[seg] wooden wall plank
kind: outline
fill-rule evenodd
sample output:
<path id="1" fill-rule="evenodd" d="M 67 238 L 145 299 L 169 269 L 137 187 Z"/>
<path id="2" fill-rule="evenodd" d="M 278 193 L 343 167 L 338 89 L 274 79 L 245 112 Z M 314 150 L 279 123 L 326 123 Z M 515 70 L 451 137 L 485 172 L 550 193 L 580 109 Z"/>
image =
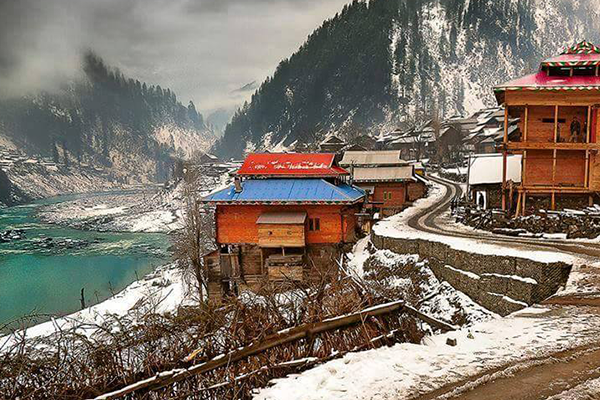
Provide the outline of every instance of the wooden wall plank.
<path id="1" fill-rule="evenodd" d="M 305 234 L 305 229 L 304 225 L 272 224 L 260 224 L 258 227 L 258 244 L 262 247 L 302 247 L 306 245 Z"/>
<path id="2" fill-rule="evenodd" d="M 342 209 L 340 205 L 283 206 L 249 205 L 218 205 L 216 215 L 216 221 L 218 228 L 217 242 L 221 244 L 239 244 L 243 243 L 254 244 L 259 243 L 257 220 L 260 215 L 265 212 L 292 212 L 303 211 L 307 212 L 307 218 L 320 218 L 320 231 L 310 231 L 305 227 L 306 244 L 329 243 L 338 243 L 346 241 L 351 232 L 347 231 L 351 225 L 346 223 L 346 232 L 342 225 L 341 213 L 345 212 L 348 218 L 355 218 L 354 213 L 358 212 L 357 206 Z"/>

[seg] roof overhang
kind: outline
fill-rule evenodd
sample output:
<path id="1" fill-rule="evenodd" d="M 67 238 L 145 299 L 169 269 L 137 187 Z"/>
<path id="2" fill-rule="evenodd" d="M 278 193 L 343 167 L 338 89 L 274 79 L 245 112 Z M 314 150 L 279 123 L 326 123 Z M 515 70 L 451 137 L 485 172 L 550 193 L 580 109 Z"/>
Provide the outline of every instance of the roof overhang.
<path id="1" fill-rule="evenodd" d="M 200 200 L 201 203 L 209 205 L 350 205 L 359 203 L 363 201 L 364 196 L 354 200 L 334 201 L 312 200 L 295 200 L 291 201 L 271 200 Z"/>
<path id="2" fill-rule="evenodd" d="M 260 215 L 256 222 L 257 224 L 286 225 L 300 225 L 304 224 L 307 217 L 307 212 L 268 212 Z"/>

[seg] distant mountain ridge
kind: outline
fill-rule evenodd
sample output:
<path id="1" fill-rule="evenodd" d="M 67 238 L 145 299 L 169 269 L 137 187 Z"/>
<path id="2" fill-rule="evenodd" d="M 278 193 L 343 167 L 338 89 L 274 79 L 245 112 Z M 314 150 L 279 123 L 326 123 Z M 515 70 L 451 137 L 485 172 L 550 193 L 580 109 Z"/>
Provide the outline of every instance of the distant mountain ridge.
<path id="1" fill-rule="evenodd" d="M 246 151 L 288 147 L 297 142 L 309 142 L 318 140 L 333 132 L 351 133 L 356 131 L 377 133 L 381 130 L 392 129 L 401 122 L 412 123 L 422 121 L 433 113 L 433 107 L 442 116 L 467 113 L 494 103 L 492 87 L 496 84 L 536 69 L 540 60 L 559 52 L 566 46 L 584 39 L 597 42 L 600 38 L 600 2 L 596 0 L 569 1 L 555 0 L 355 0 L 313 32 L 296 53 L 279 64 L 274 75 L 263 82 L 250 101 L 237 111 L 214 150 L 222 156 L 240 157 Z"/>
<path id="2" fill-rule="evenodd" d="M 215 140 L 214 135 L 192 102 L 186 107 L 181 104 L 171 90 L 149 85 L 125 76 L 117 70 L 109 67 L 94 53 L 88 52 L 84 55 L 82 66 L 85 78 L 65 84 L 59 92 L 47 93 L 0 101 L 0 135 L 4 135 L 4 141 L 10 141 L 18 148 L 30 153 L 54 158 L 59 164 L 72 165 L 83 163 L 100 166 L 116 177 L 122 177 L 127 181 L 161 181 L 167 177 L 174 157 L 187 158 L 195 151 L 209 148 Z"/>

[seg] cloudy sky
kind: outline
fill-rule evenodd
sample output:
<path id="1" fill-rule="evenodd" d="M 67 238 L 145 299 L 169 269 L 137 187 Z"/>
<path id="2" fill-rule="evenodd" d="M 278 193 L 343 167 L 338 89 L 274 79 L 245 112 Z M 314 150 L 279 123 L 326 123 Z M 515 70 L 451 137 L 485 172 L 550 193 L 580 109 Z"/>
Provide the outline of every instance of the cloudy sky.
<path id="1" fill-rule="evenodd" d="M 0 96 L 12 96 L 41 89 L 52 90 L 63 80 L 72 76 L 78 69 L 81 51 L 90 47 L 110 64 L 119 68 L 127 75 L 154 84 L 173 89 L 184 104 L 191 98 L 199 109 L 206 113 L 221 107 L 232 107 L 250 95 L 235 90 L 253 81 L 259 82 L 272 73 L 280 60 L 291 55 L 323 20 L 332 16 L 350 0 L 0 0 Z"/>

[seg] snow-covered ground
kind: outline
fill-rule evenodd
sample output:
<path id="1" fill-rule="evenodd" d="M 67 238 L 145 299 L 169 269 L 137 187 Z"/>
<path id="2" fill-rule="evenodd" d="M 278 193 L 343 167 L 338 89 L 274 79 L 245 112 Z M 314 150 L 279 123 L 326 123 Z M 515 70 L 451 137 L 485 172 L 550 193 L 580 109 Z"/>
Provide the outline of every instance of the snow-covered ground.
<path id="1" fill-rule="evenodd" d="M 184 219 L 187 200 L 185 190 L 186 183 L 181 181 L 174 187 L 165 189 L 161 188 L 125 191 L 123 192 L 90 194 L 72 201 L 68 201 L 45 207 L 40 211 L 40 218 L 47 222 L 70 226 L 81 229 L 128 232 L 171 232 L 182 228 Z M 203 196 L 211 191 L 222 188 L 228 184 L 230 179 L 229 174 L 225 173 L 220 176 L 200 176 L 192 186 L 198 196 Z"/>
<path id="2" fill-rule="evenodd" d="M 508 317 L 479 323 L 457 331 L 428 337 L 420 344 L 398 344 L 392 347 L 347 354 L 343 358 L 331 361 L 299 374 L 276 380 L 273 386 L 259 391 L 254 399 L 304 399 L 393 399 L 398 400 L 412 397 L 461 380 L 490 369 L 518 361 L 524 365 L 528 360 L 589 343 L 597 338 L 600 333 L 600 316 L 595 310 L 545 307 L 537 306 L 523 310 Z M 449 338 L 458 340 L 456 347 L 445 344 Z"/>
<path id="3" fill-rule="evenodd" d="M 407 299 L 412 298 L 409 304 L 422 312 L 439 320 L 452 324 L 458 322 L 465 326 L 495 318 L 500 316 L 479 305 L 464 293 L 456 289 L 446 282 L 438 280 L 429 267 L 427 260 L 421 260 L 417 254 L 398 254 L 387 249 L 377 250 L 369 246 L 369 236 L 356 243 L 353 253 L 349 254 L 348 272 L 364 286 L 368 287 L 370 291 L 384 297 L 388 296 L 391 302 L 402 298 Z"/>
<path id="4" fill-rule="evenodd" d="M 472 300 L 446 283 L 438 281 L 434 278 L 424 283 L 439 293 L 430 300 L 431 304 L 421 304 L 420 311 L 448 321 L 448 314 L 452 312 L 450 305 L 460 299 L 462 308 L 468 310 L 467 315 L 480 313 L 485 317 L 466 324 L 458 331 L 426 337 L 421 344 L 398 344 L 392 347 L 347 354 L 342 358 L 325 363 L 313 369 L 272 382 L 272 386 L 259 391 L 255 399 L 396 399 L 411 398 L 491 369 L 518 361 L 521 366 L 547 355 L 593 342 L 600 332 L 600 316 L 596 309 L 564 306 L 532 306 L 504 318 L 488 315 L 477 305 L 469 310 Z M 508 250 L 506 246 L 465 238 L 459 238 L 421 232 L 410 228 L 406 222 L 417 213 L 433 205 L 443 197 L 446 189 L 435 183 L 427 198 L 417 201 L 414 206 L 377 224 L 373 230 L 380 235 L 407 239 L 418 238 L 441 242 L 457 249 L 483 254 L 506 254 Z M 598 275 L 600 265 L 591 259 L 570 254 L 515 246 L 510 248 L 511 255 L 546 262 L 564 261 L 573 265 L 573 271 L 566 286 L 561 293 L 580 293 L 584 284 L 590 290 L 598 290 L 599 282 L 589 278 Z M 348 266 L 355 276 L 364 278 L 368 257 L 376 257 L 380 266 L 393 266 L 412 260 L 418 260 L 417 256 L 396 254 L 388 250 L 369 251 L 369 237 L 359 242 L 355 247 Z M 579 398 L 577 393 L 590 393 L 600 387 L 597 381 L 588 381 L 580 388 L 573 389 L 572 398 Z M 389 286 L 409 285 L 405 278 L 389 280 Z M 457 346 L 447 345 L 447 339 L 457 339 Z M 416 265 L 423 269 L 428 269 L 426 265 Z"/>
<path id="5" fill-rule="evenodd" d="M 78 199 L 44 207 L 40 211 L 40 216 L 43 221 L 82 229 L 91 230 L 130 232 L 169 232 L 182 228 L 183 213 L 185 208 L 183 194 L 179 187 L 173 190 L 156 190 L 147 189 L 109 194 L 104 193 L 87 195 Z"/>
<path id="6" fill-rule="evenodd" d="M 443 186 L 434 182 L 431 187 L 427 197 L 416 201 L 413 206 L 396 215 L 379 222 L 373 227 L 373 231 L 378 235 L 387 237 L 409 239 L 417 238 L 446 244 L 457 250 L 467 251 L 479 254 L 490 255 L 507 254 L 507 244 L 493 244 L 488 241 L 457 237 L 425 232 L 411 228 L 408 224 L 408 220 L 419 212 L 432 206 L 443 198 L 447 189 Z M 533 247 L 521 246 L 509 246 L 512 256 L 525 258 L 540 262 L 563 262 L 571 264 L 585 263 L 589 260 L 563 252 L 542 250 Z"/>

